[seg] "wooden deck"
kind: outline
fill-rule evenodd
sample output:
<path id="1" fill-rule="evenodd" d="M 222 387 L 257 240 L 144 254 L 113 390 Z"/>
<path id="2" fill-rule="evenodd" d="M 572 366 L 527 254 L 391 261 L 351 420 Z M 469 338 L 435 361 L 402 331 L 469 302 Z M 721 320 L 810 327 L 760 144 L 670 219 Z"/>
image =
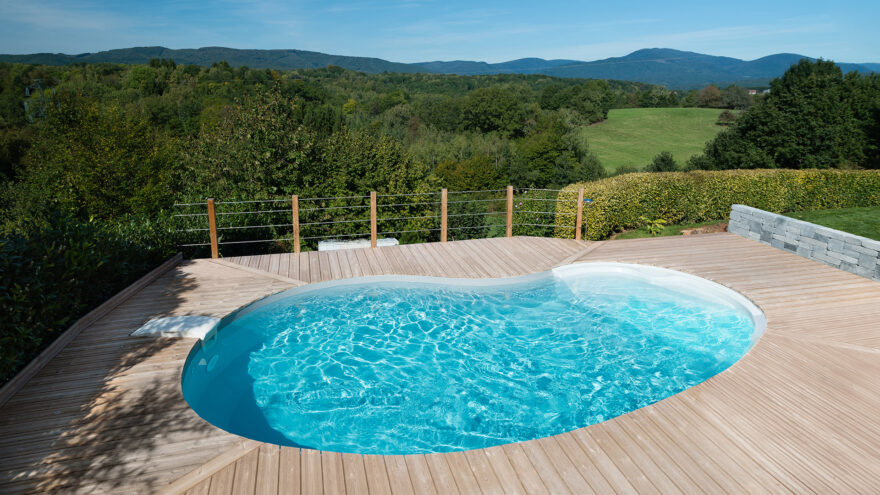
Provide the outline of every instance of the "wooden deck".
<path id="1" fill-rule="evenodd" d="M 567 240 L 522 238 L 463 241 L 361 250 L 190 261 L 179 266 L 88 327 L 0 410 L 0 493 L 262 493 L 668 493 L 880 493 L 880 284 L 731 234 L 708 235 L 586 244 Z M 622 261 L 668 267 L 714 280 L 746 295 L 766 312 L 769 327 L 757 345 L 730 369 L 683 393 L 609 421 L 550 438 L 446 455 L 364 456 L 285 448 L 242 439 L 205 423 L 188 408 L 180 393 L 179 375 L 193 340 L 133 338 L 127 334 L 156 316 L 194 314 L 221 316 L 250 301 L 300 283 L 377 274 L 406 274 L 463 277 L 500 277 L 542 271 L 558 264 L 585 261 Z"/>

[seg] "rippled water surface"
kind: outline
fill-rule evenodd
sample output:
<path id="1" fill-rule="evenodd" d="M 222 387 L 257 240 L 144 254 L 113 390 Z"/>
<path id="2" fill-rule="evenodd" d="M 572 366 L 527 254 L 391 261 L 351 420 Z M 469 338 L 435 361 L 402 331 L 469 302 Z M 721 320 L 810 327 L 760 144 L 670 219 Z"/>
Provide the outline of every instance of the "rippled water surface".
<path id="1" fill-rule="evenodd" d="M 184 376 L 184 395 L 203 418 L 229 431 L 264 441 L 333 451 L 382 454 L 444 452 L 483 447 L 548 436 L 606 420 L 657 401 L 706 380 L 736 362 L 752 345 L 753 321 L 744 310 L 653 285 L 637 278 L 606 274 L 579 277 L 575 282 L 552 277 L 489 287 L 460 287 L 424 283 L 380 282 L 329 288 L 287 296 L 243 315 L 220 329 L 218 337 L 192 355 Z"/>

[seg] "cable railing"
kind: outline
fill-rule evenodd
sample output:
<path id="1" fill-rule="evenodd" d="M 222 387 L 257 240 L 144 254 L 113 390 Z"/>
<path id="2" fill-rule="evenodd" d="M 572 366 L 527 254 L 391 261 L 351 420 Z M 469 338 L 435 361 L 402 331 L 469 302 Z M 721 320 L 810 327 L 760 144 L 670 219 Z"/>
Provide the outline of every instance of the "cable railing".
<path id="1" fill-rule="evenodd" d="M 355 241 L 368 238 L 370 247 L 376 248 L 386 239 L 393 238 L 393 243 L 407 243 L 521 235 L 549 236 L 565 231 L 579 241 L 585 229 L 589 199 L 585 199 L 583 189 L 565 191 L 557 189 L 515 188 L 509 186 L 503 189 L 454 191 L 445 190 L 424 192 L 378 194 L 304 198 L 294 195 L 284 198 L 219 201 L 212 198 L 202 202 L 176 203 L 174 218 L 178 225 L 175 231 L 184 240 L 178 245 L 183 248 L 203 249 L 209 247 L 212 259 L 219 257 L 222 245 L 239 252 L 248 245 L 273 243 L 271 249 L 297 253 L 319 247 L 321 241 Z M 574 208 L 558 209 L 560 203 L 573 203 Z"/>

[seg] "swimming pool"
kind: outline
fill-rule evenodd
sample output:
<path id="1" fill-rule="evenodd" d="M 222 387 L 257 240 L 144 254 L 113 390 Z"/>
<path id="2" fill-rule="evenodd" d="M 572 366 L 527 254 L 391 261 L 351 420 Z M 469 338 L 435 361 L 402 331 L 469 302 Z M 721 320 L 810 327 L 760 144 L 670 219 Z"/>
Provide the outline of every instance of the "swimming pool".
<path id="1" fill-rule="evenodd" d="M 588 263 L 561 267 L 540 274 L 506 279 L 472 280 L 385 276 L 307 285 L 271 296 L 232 314 L 192 350 L 182 373 L 183 394 L 192 408 L 207 421 L 230 432 L 269 443 L 333 451 L 369 454 L 405 454 L 459 451 L 539 438 L 594 424 L 648 405 L 700 383 L 737 362 L 758 339 L 765 325 L 763 313 L 743 296 L 705 279 L 655 267 L 609 263 Z"/>

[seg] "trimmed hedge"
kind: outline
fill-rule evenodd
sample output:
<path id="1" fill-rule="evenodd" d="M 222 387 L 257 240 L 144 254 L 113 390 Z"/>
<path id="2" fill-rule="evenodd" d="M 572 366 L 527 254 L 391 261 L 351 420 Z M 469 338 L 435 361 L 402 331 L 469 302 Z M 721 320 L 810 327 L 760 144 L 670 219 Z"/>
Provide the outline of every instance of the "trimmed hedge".
<path id="1" fill-rule="evenodd" d="M 592 182 L 573 184 L 565 188 L 561 195 L 569 196 L 580 187 L 585 187 L 585 197 L 594 200 L 588 209 L 586 239 L 601 240 L 620 230 L 640 227 L 644 223 L 641 217 L 666 220 L 669 224 L 702 222 L 728 219 L 732 204 L 742 204 L 773 212 L 835 208 L 875 206 L 880 205 L 880 170 L 864 170 L 854 171 L 809 169 L 805 170 L 772 169 L 768 170 L 739 170 L 628 174 Z M 574 203 L 559 201 L 556 211 L 556 237 L 573 238 L 572 229 L 562 227 L 576 207 Z"/>

